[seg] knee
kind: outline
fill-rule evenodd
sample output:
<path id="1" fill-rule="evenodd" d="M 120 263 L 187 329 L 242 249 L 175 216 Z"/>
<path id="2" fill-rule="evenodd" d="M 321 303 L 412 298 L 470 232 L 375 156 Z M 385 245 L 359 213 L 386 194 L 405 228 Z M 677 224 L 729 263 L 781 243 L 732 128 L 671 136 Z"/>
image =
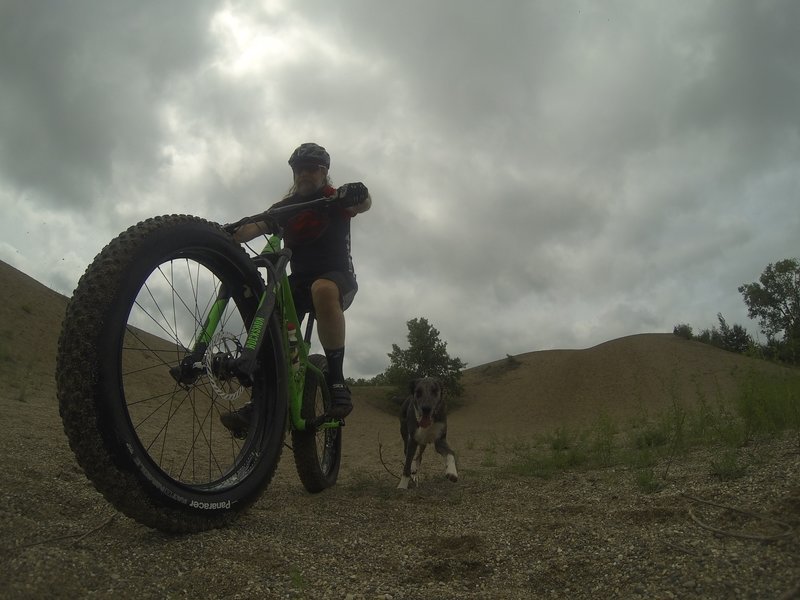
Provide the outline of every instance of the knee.
<path id="1" fill-rule="evenodd" d="M 314 281 L 311 287 L 311 293 L 315 309 L 318 314 L 333 311 L 341 310 L 339 289 L 335 282 L 325 279 L 319 279 Z"/>

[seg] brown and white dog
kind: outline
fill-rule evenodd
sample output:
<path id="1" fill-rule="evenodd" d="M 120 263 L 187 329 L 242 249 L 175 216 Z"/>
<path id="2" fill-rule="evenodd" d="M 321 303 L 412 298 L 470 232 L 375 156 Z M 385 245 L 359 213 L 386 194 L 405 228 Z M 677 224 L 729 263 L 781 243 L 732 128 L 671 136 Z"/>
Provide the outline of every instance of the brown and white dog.
<path id="1" fill-rule="evenodd" d="M 440 382 L 434 378 L 421 378 L 411 382 L 409 395 L 402 404 L 400 418 L 400 429 L 404 445 L 405 459 L 403 473 L 397 489 L 407 489 L 411 480 L 416 483 L 419 466 L 426 445 L 433 443 L 436 451 L 444 458 L 446 478 L 454 482 L 458 479 L 455 456 L 446 439 L 447 429 L 447 412 Z"/>

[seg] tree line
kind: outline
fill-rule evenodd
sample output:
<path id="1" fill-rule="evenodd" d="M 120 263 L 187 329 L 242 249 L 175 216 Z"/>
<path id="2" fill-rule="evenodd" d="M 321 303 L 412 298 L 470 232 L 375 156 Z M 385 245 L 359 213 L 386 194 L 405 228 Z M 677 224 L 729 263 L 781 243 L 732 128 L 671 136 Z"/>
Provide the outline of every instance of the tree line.
<path id="1" fill-rule="evenodd" d="M 747 307 L 749 317 L 757 321 L 761 332 L 765 337 L 765 342 L 761 343 L 748 333 L 744 327 L 738 324 L 728 325 L 722 314 L 717 314 L 719 326 L 701 330 L 696 336 L 689 324 L 676 324 L 672 333 L 681 337 L 702 342 L 730 351 L 792 364 L 800 364 L 800 261 L 795 258 L 788 258 L 768 265 L 761 274 L 759 281 L 741 285 L 738 289 Z"/>

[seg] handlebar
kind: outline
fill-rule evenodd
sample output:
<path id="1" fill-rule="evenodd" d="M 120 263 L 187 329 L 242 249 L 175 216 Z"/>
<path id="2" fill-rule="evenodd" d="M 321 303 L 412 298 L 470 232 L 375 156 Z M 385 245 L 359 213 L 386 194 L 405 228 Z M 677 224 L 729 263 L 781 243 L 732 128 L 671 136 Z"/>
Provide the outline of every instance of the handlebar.
<path id="1" fill-rule="evenodd" d="M 304 210 L 321 207 L 326 207 L 334 205 L 345 206 L 337 196 L 322 197 L 303 202 L 284 205 L 285 206 L 272 207 L 266 211 L 251 216 L 245 217 L 234 223 L 226 224 L 222 226 L 225 231 L 232 234 L 239 228 L 244 225 L 263 221 L 269 223 L 276 223 Z"/>
<path id="2" fill-rule="evenodd" d="M 285 217 L 294 213 L 301 212 L 308 209 L 320 207 L 324 207 L 336 205 L 343 206 L 339 197 L 334 195 L 330 197 L 322 197 L 308 201 L 286 205 L 278 207 L 272 207 L 262 214 L 274 219 L 282 216 Z"/>

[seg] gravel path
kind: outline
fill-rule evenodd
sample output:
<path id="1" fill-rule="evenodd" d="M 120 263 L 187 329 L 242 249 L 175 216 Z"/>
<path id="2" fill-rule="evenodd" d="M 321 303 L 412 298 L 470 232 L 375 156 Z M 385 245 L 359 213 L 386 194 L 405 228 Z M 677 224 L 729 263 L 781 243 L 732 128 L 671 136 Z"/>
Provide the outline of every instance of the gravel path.
<path id="1" fill-rule="evenodd" d="M 726 483 L 709 476 L 710 451 L 699 451 L 670 464 L 665 488 L 654 494 L 641 493 L 631 471 L 622 468 L 564 473 L 548 480 L 509 475 L 500 461 L 486 461 L 487 449 L 497 441 L 476 441 L 460 453 L 461 480 L 453 485 L 442 478 L 436 458 L 423 465 L 422 485 L 403 493 L 395 489 L 396 481 L 380 462 L 375 445 L 368 453 L 350 443 L 339 486 L 315 497 L 303 492 L 287 450 L 277 476 L 263 498 L 230 528 L 189 536 L 167 536 L 147 529 L 115 513 L 90 486 L 71 456 L 46 389 L 22 402 L 2 396 L 5 430 L 2 440 L 5 515 L 1 526 L 0 598 L 348 598 L 352 599 L 481 598 L 785 598 L 800 582 L 800 469 L 800 449 L 796 436 L 760 443 L 748 450 L 746 475 Z M 763 513 L 794 528 L 787 536 L 784 525 L 756 517 L 748 512 Z M 686 495 L 747 512 L 727 510 L 691 499 Z M 383 452 L 392 457 L 398 449 L 388 439 Z"/>

